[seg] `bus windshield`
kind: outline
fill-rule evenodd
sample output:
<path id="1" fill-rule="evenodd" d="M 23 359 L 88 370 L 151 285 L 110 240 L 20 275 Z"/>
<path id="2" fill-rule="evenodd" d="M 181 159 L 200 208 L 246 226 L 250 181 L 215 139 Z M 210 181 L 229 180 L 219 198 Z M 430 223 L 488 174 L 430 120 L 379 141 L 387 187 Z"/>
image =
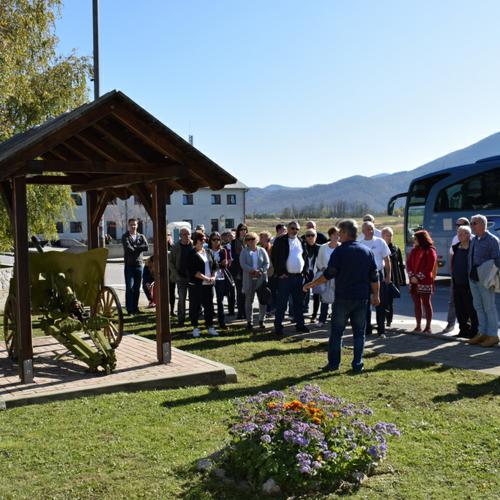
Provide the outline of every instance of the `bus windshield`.
<path id="1" fill-rule="evenodd" d="M 447 176 L 447 174 L 441 174 L 435 176 L 419 180 L 413 183 L 410 187 L 407 206 L 406 231 L 407 239 L 408 243 L 412 240 L 414 232 L 424 227 L 424 221 L 425 207 L 428 195 L 434 184 Z"/>

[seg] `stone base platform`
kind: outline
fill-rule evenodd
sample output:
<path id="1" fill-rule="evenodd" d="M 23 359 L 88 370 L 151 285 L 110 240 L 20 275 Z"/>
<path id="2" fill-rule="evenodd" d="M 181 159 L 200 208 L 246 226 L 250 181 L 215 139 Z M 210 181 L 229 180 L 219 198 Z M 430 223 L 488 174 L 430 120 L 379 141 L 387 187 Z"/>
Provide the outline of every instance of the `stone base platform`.
<path id="1" fill-rule="evenodd" d="M 71 354 L 65 355 L 66 349 L 52 337 L 33 337 L 35 381 L 31 384 L 21 384 L 17 372 L 17 366 L 8 359 L 4 343 L 0 342 L 0 409 L 29 404 L 114 392 L 172 388 L 199 385 L 215 385 L 237 382 L 236 372 L 233 368 L 172 347 L 172 362 L 168 364 L 158 364 L 156 357 L 156 342 L 136 335 L 125 335 L 116 351 L 117 357 L 117 367 L 112 374 L 106 376 L 103 372 L 89 373 L 85 364 L 75 359 Z"/>

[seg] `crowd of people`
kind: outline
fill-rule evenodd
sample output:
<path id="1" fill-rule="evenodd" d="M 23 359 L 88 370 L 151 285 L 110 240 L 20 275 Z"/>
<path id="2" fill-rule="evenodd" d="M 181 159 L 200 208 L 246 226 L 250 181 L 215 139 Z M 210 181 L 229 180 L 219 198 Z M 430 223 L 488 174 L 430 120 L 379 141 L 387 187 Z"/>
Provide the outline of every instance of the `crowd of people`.
<path id="1" fill-rule="evenodd" d="M 308 333 L 311 326 L 324 326 L 331 310 L 331 327 L 327 370 L 336 370 L 340 363 L 341 341 L 346 325 L 350 320 L 354 339 L 353 371 L 361 371 L 363 366 L 362 357 L 365 336 L 372 335 L 375 328 L 379 336 L 384 336 L 394 317 L 394 300 L 400 297 L 402 287 L 407 285 L 414 304 L 416 325 L 414 331 L 432 333 L 432 301 L 437 269 L 437 254 L 431 235 L 424 229 L 414 232 L 414 245 L 404 263 L 402 250 L 393 242 L 394 233 L 391 227 L 376 229 L 374 216 L 367 214 L 363 219 L 360 235 L 356 221 L 347 219 L 329 228 L 327 234 L 318 231 L 314 221 L 307 222 L 304 234 L 299 236 L 300 226 L 297 221 L 276 225 L 274 237 L 269 231 L 249 232 L 246 224 L 239 224 L 236 230 L 206 234 L 203 226 L 198 226 L 192 235 L 188 228 L 181 229 L 179 240 L 175 242 L 168 238 L 170 291 L 170 309 L 173 314 L 177 294 L 177 324 L 184 327 L 188 313 L 193 337 L 200 337 L 199 319 L 203 316 L 209 335 L 217 336 L 214 318 L 219 329 L 225 329 L 227 316 L 244 320 L 249 331 L 266 329 L 266 319 L 274 317 L 274 334 L 283 336 L 283 324 L 287 313 L 297 332 Z M 479 214 L 469 219 L 462 217 L 457 220 L 457 231 L 450 249 L 451 266 L 450 307 L 446 332 L 458 319 L 459 329 L 457 336 L 467 338 L 469 343 L 489 347 L 498 343 L 498 316 L 494 293 L 500 291 L 500 246 L 498 238 L 487 230 L 487 218 Z M 122 238 L 125 257 L 126 307 L 129 314 L 137 314 L 141 282 L 151 308 L 155 306 L 153 255 L 143 263 L 143 255 L 148 249 L 147 239 L 137 232 L 137 219 L 129 219 L 129 230 Z M 255 297 L 259 303 L 257 319 L 253 316 Z M 372 326 L 372 307 L 375 311 L 376 325 Z M 311 324 L 305 325 L 307 314 Z M 187 298 L 190 306 L 186 312 Z M 217 309 L 215 315 L 214 295 Z"/>

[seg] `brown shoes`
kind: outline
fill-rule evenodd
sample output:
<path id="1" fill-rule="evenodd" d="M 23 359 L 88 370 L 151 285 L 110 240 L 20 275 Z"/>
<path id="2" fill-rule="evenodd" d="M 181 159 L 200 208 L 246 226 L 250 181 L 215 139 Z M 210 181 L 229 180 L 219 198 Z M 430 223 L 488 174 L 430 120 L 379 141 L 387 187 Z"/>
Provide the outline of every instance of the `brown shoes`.
<path id="1" fill-rule="evenodd" d="M 484 341 L 489 337 L 483 334 L 477 334 L 477 335 L 470 339 L 466 341 L 469 344 L 473 345 L 478 344 Z"/>
<path id="2" fill-rule="evenodd" d="M 483 347 L 491 347 L 499 343 L 499 338 L 496 336 L 487 336 L 485 341 L 484 339 L 479 345 L 480 345 Z"/>

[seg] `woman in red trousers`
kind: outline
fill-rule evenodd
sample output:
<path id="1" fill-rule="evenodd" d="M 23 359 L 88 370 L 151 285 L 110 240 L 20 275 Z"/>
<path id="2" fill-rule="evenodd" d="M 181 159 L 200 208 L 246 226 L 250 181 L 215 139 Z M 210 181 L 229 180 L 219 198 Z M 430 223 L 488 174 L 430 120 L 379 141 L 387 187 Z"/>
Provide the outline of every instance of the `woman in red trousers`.
<path id="1" fill-rule="evenodd" d="M 410 291 L 415 307 L 415 315 L 417 324 L 414 331 L 418 332 L 422 331 L 421 323 L 422 321 L 422 304 L 425 311 L 426 324 L 424 332 L 428 333 L 432 333 L 431 326 L 432 312 L 431 296 L 433 292 L 437 261 L 437 253 L 432 239 L 426 230 L 420 230 L 415 232 L 414 237 L 414 247 L 408 256 L 407 263 L 407 270 L 410 281 Z"/>

